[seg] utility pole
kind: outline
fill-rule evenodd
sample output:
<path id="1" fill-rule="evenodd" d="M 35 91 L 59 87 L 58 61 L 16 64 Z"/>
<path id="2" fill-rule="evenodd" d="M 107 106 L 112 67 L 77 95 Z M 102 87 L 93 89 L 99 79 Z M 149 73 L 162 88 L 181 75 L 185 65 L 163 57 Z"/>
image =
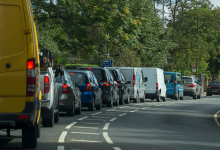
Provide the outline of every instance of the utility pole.
<path id="1" fill-rule="evenodd" d="M 198 79 L 198 58 L 199 44 L 199 19 L 197 19 L 197 52 L 196 65 L 196 76 Z"/>
<path id="2" fill-rule="evenodd" d="M 109 37 L 109 33 L 108 33 L 107 46 L 107 54 L 104 54 L 107 56 L 107 60 L 109 55 L 108 43 Z"/>

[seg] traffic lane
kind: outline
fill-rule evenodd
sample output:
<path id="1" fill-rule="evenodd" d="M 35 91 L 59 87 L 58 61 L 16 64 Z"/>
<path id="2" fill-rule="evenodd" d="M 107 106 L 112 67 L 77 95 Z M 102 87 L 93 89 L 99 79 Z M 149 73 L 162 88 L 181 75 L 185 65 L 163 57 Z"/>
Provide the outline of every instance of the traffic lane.
<path id="1" fill-rule="evenodd" d="M 150 149 L 193 149 L 219 149 L 220 147 L 218 136 L 219 128 L 214 121 L 214 114 L 219 110 L 220 106 L 218 101 L 219 97 L 202 97 L 202 100 L 193 100 L 193 103 L 182 102 L 180 103 L 176 103 L 173 105 L 164 105 L 157 107 L 153 106 L 149 108 L 143 110 L 141 109 L 137 112 L 128 114 L 125 118 L 120 119 L 122 120 L 117 120 L 109 125 L 109 135 L 114 143 L 116 145 L 122 149 Z M 137 146 L 141 145 L 142 147 Z"/>

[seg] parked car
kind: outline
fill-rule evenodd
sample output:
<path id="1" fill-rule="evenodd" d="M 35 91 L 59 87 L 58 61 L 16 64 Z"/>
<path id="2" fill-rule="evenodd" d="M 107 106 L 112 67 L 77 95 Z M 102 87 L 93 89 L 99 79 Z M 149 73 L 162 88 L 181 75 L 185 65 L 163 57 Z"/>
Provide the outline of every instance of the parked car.
<path id="1" fill-rule="evenodd" d="M 220 81 L 211 81 L 208 85 L 206 95 L 209 96 L 216 95 L 220 95 Z"/>
<path id="2" fill-rule="evenodd" d="M 88 71 L 81 71 L 71 70 L 67 70 L 70 74 L 74 80 L 77 86 L 80 90 L 81 94 L 81 105 L 84 106 L 88 107 L 88 110 L 93 111 L 95 108 L 96 106 L 96 110 L 101 110 L 102 104 L 101 93 L 102 95 L 101 87 L 99 87 L 99 84 L 96 78 L 93 73 L 94 72 Z"/>
<path id="3" fill-rule="evenodd" d="M 154 100 L 156 98 L 157 101 L 159 102 L 161 98 L 164 101 L 166 101 L 166 91 L 167 93 L 166 84 L 164 78 L 164 70 L 163 70 L 159 68 L 150 68 L 142 67 L 143 72 L 144 76 L 148 78 L 148 82 L 146 83 L 145 90 L 145 98 L 151 98 L 149 99 Z"/>
<path id="4" fill-rule="evenodd" d="M 52 58 L 52 54 L 50 51 L 46 50 L 42 51 L 41 53 L 44 55 L 40 57 L 41 62 L 40 75 L 40 89 L 42 94 L 41 105 L 41 113 L 42 123 L 43 127 L 53 127 L 55 122 L 57 123 L 59 120 L 59 97 L 58 93 L 59 91 L 59 87 L 55 80 L 55 78 L 53 72 L 52 66 L 49 65 L 50 62 L 51 64 Z M 50 61 L 48 62 L 46 62 L 46 59 Z"/>
<path id="5" fill-rule="evenodd" d="M 183 82 L 184 92 L 184 96 L 192 96 L 194 100 L 195 99 L 201 99 L 201 88 L 199 84 L 199 83 L 195 77 L 189 76 L 183 76 L 182 78 Z"/>
<path id="6" fill-rule="evenodd" d="M 56 83 L 57 82 L 59 86 L 59 110 L 61 111 L 65 111 L 67 115 L 72 116 L 74 116 L 74 114 L 81 114 L 81 93 L 79 89 L 75 84 L 75 83 L 74 79 L 70 76 L 69 72 L 66 71 L 68 70 L 62 69 L 57 69 L 55 72 Z"/>
<path id="7" fill-rule="evenodd" d="M 126 80 L 122 72 L 118 69 L 116 69 L 112 67 L 105 67 L 110 70 L 114 78 L 114 81 L 118 83 L 119 91 L 119 104 L 122 105 L 123 105 L 125 101 L 126 104 L 129 104 L 130 100 L 130 97 L 129 92 L 130 92 L 128 87 L 127 84 L 131 82 L 126 82 Z"/>
<path id="8" fill-rule="evenodd" d="M 96 67 L 89 67 L 91 68 L 83 67 L 79 67 L 78 70 L 83 70 L 92 71 L 95 76 L 97 79 L 100 85 L 102 92 L 101 99 L 102 97 L 102 102 L 103 104 L 107 104 L 107 107 L 112 107 L 114 102 L 115 107 L 119 105 L 119 90 L 117 86 L 117 83 L 114 82 L 114 79 L 109 69 Z"/>
<path id="9" fill-rule="evenodd" d="M 34 20 L 32 13 L 31 5 L 30 1 L 22 0 L 15 0 L 11 1 L 7 0 L 0 0 L 0 33 L 1 37 L 0 44 L 0 87 L 0 130 L 6 129 L 6 137 L 14 138 L 9 133 L 14 129 L 22 129 L 22 145 L 24 149 L 26 148 L 31 149 L 37 147 L 37 138 L 40 137 L 40 118 L 41 110 L 40 81 L 39 83 L 40 75 L 40 67 L 39 52 L 37 40 L 36 30 Z"/>
<path id="10" fill-rule="evenodd" d="M 143 76 L 143 72 L 141 68 L 129 67 L 114 67 L 112 68 L 118 69 L 124 74 L 127 81 L 127 84 L 130 91 L 130 99 L 133 100 L 134 103 L 137 103 L 140 98 L 141 102 L 145 102 L 145 92 L 144 94 L 145 87 L 144 82 L 148 81 L 147 80 L 147 77 L 144 78 Z"/>
<path id="11" fill-rule="evenodd" d="M 165 80 L 167 91 L 167 97 L 170 98 L 177 100 L 180 98 L 182 101 L 183 99 L 184 93 L 183 93 L 184 91 L 183 86 L 182 77 L 181 73 L 173 72 L 164 72 Z"/>

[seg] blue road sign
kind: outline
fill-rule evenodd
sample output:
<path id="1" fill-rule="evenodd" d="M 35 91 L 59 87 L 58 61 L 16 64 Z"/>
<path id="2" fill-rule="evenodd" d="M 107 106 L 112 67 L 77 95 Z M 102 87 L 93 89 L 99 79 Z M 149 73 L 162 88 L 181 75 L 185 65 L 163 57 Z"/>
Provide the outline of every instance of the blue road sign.
<path id="1" fill-rule="evenodd" d="M 102 62 L 102 67 L 113 67 L 113 61 L 110 59 L 103 59 Z"/>

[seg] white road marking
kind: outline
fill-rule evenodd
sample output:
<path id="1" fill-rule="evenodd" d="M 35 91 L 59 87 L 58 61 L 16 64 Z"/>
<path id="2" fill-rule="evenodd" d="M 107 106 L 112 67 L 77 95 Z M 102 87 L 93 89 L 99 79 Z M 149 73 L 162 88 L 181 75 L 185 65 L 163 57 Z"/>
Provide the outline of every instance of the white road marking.
<path id="1" fill-rule="evenodd" d="M 64 146 L 59 146 L 58 145 L 57 150 L 64 150 Z"/>
<path id="2" fill-rule="evenodd" d="M 131 112 L 135 112 L 139 110 L 133 110 L 135 111 L 129 111 Z"/>
<path id="3" fill-rule="evenodd" d="M 220 125 L 217 119 L 217 116 L 220 111 L 220 109 L 214 116 L 215 122 L 216 122 L 219 127 Z"/>
<path id="4" fill-rule="evenodd" d="M 110 123 L 106 123 L 104 127 L 103 126 L 103 130 L 108 130 L 109 124 L 110 126 Z"/>
<path id="5" fill-rule="evenodd" d="M 118 116 L 121 116 L 119 117 L 126 115 L 128 113 L 124 113 Z"/>
<path id="6" fill-rule="evenodd" d="M 113 147 L 114 150 L 122 150 L 118 147 Z"/>
<path id="7" fill-rule="evenodd" d="M 101 123 L 91 123 L 85 122 L 81 122 L 79 123 L 88 124 L 103 124 Z"/>
<path id="8" fill-rule="evenodd" d="M 115 109 L 109 109 L 111 110 L 106 110 L 109 111 L 115 111 Z"/>
<path id="9" fill-rule="evenodd" d="M 70 139 L 70 141 L 79 142 L 83 142 L 96 143 L 102 143 L 99 141 L 95 141 L 83 140 Z"/>
<path id="10" fill-rule="evenodd" d="M 74 122 L 65 127 L 65 129 L 69 129 L 78 122 Z"/>
<path id="11" fill-rule="evenodd" d="M 100 135 L 100 133 L 93 133 L 81 132 L 72 132 L 70 133 L 79 134 L 89 134 L 96 135 Z"/>
<path id="12" fill-rule="evenodd" d="M 65 138 L 67 134 L 67 131 L 63 131 L 60 136 L 58 140 L 59 143 L 64 143 Z"/>
<path id="13" fill-rule="evenodd" d="M 124 108 L 129 106 L 122 106 L 124 107 L 118 107 L 120 108 Z"/>
<path id="14" fill-rule="evenodd" d="M 82 120 L 88 118 L 88 116 L 84 117 L 77 120 Z"/>
<path id="15" fill-rule="evenodd" d="M 140 108 L 142 109 L 146 109 L 151 107 L 143 107 L 145 108 Z"/>
<path id="16" fill-rule="evenodd" d="M 109 121 L 113 121 L 117 119 L 117 117 L 113 118 Z"/>
<path id="17" fill-rule="evenodd" d="M 96 113 L 92 114 L 92 115 L 96 115 L 101 113 L 103 112 L 100 112 Z"/>
<path id="18" fill-rule="evenodd" d="M 110 139 L 107 132 L 103 132 L 103 136 L 108 144 L 113 144 L 112 140 Z"/>
<path id="19" fill-rule="evenodd" d="M 96 127 L 86 127 L 78 126 L 74 126 L 74 128 L 86 128 L 95 129 L 99 129 Z"/>

